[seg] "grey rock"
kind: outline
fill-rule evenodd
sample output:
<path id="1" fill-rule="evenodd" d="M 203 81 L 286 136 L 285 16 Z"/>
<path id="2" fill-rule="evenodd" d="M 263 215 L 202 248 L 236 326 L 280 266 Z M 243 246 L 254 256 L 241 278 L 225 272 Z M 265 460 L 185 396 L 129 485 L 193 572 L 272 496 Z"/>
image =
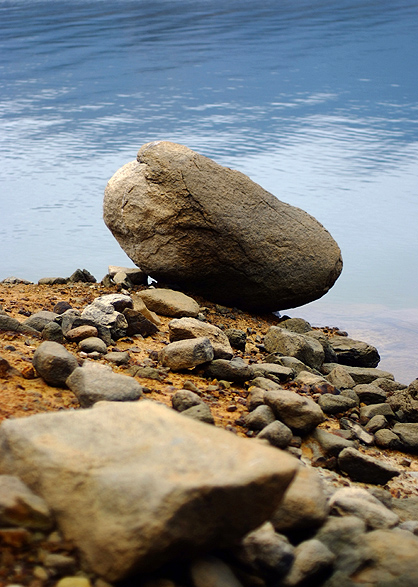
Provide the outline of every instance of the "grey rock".
<path id="1" fill-rule="evenodd" d="M 122 271 L 117 273 L 112 277 L 113 284 L 117 285 L 126 290 L 133 289 L 134 285 L 128 276 L 125 272 Z"/>
<path id="2" fill-rule="evenodd" d="M 327 375 L 327 380 L 336 387 L 341 390 L 346 389 L 352 389 L 356 385 L 354 380 L 345 367 L 338 365 Z"/>
<path id="3" fill-rule="evenodd" d="M 246 415 L 244 419 L 244 423 L 246 427 L 252 430 L 261 430 L 276 420 L 275 416 L 272 410 L 269 406 L 265 405 L 261 405 L 257 407 L 247 415 Z"/>
<path id="4" fill-rule="evenodd" d="M 392 430 L 400 439 L 404 450 L 412 452 L 418 452 L 418 423 L 396 423 Z"/>
<path id="5" fill-rule="evenodd" d="M 331 498 L 329 503 L 331 515 L 348 516 L 356 516 L 363 520 L 369 529 L 374 529 L 391 528 L 395 526 L 399 523 L 399 519 L 398 515 L 386 507 L 375 497 L 365 489 L 361 488 L 346 487 L 337 490 Z"/>
<path id="6" fill-rule="evenodd" d="M 312 436 L 320 445 L 326 455 L 334 456 L 338 456 L 340 452 L 346 448 L 350 447 L 354 448 L 354 443 L 351 441 L 335 434 L 331 433 L 319 428 L 316 428 L 313 433 Z"/>
<path id="7" fill-rule="evenodd" d="M 113 364 L 118 365 L 124 365 L 128 364 L 130 360 L 130 356 L 128 352 L 124 351 L 118 352 L 119 351 L 115 351 L 107 353 L 103 356 L 105 360 Z"/>
<path id="8" fill-rule="evenodd" d="M 249 389 L 249 393 L 247 399 L 246 406 L 250 412 L 254 410 L 259 406 L 264 405 L 264 398 L 265 390 L 259 387 L 251 386 Z"/>
<path id="9" fill-rule="evenodd" d="M 368 422 L 365 426 L 366 431 L 372 434 L 373 434 L 379 430 L 386 427 L 388 424 L 388 420 L 382 415 L 374 415 Z"/>
<path id="10" fill-rule="evenodd" d="M 78 347 L 81 351 L 83 351 L 87 353 L 96 352 L 103 354 L 107 353 L 107 347 L 104 341 L 97 337 L 90 337 L 83 339 L 79 342 Z"/>
<path id="11" fill-rule="evenodd" d="M 68 278 L 60 277 L 43 277 L 45 278 L 40 278 L 38 281 L 38 285 L 62 285 L 68 283 Z"/>
<path id="12" fill-rule="evenodd" d="M 142 395 L 142 389 L 140 385 L 134 378 L 124 375 L 113 373 L 111 367 L 87 361 L 82 366 L 75 369 L 67 379 L 66 384 L 76 396 L 81 406 L 87 408 L 99 401 L 105 400 L 114 402 L 135 401 L 139 399 Z"/>
<path id="13" fill-rule="evenodd" d="M 274 363 L 262 363 L 260 364 L 253 364 L 252 367 L 253 373 L 253 377 L 264 377 L 271 378 L 275 381 L 281 382 L 285 382 L 293 378 L 294 373 L 291 368 L 282 366 Z"/>
<path id="14" fill-rule="evenodd" d="M 237 578 L 230 567 L 222 560 L 213 556 L 202 557 L 193 561 L 190 567 L 190 574 L 192 582 L 192 587 L 243 587 L 241 583 Z"/>
<path id="15" fill-rule="evenodd" d="M 293 356 L 312 368 L 319 369 L 324 361 L 324 351 L 322 345 L 314 339 L 301 334 L 297 334 L 276 326 L 271 326 L 264 338 L 264 346 L 269 353 L 275 353 L 279 352 L 285 356 Z"/>
<path id="16" fill-rule="evenodd" d="M 302 584 L 308 580 L 312 581 L 319 577 L 324 572 L 332 567 L 336 556 L 320 541 L 316 539 L 311 539 L 303 542 L 298 545 L 295 550 L 295 559 L 289 573 L 283 581 L 283 587 L 295 587 Z"/>
<path id="17" fill-rule="evenodd" d="M 403 522 L 399 525 L 399 529 L 409 531 L 416 535 L 418 535 L 418 521 L 413 521 L 409 521 Z"/>
<path id="18" fill-rule="evenodd" d="M 272 516 L 271 521 L 277 531 L 285 534 L 291 531 L 306 530 L 320 527 L 325 520 L 329 510 L 325 493 L 321 479 L 316 471 L 310 467 L 302 466 L 298 470 L 296 477 L 288 488 L 281 503 Z"/>
<path id="19" fill-rule="evenodd" d="M 251 380 L 251 389 L 254 387 L 267 391 L 274 390 L 280 390 L 278 391 L 285 389 L 279 383 L 275 382 L 270 379 L 263 377 L 257 377 Z"/>
<path id="20" fill-rule="evenodd" d="M 53 520 L 52 515 L 45 501 L 40 497 L 32 492 L 19 478 L 12 475 L 0 475 L 0 523 L 1 527 L 17 526 L 37 530 L 49 530 L 53 525 Z"/>
<path id="21" fill-rule="evenodd" d="M 383 389 L 379 387 L 374 383 L 372 384 L 368 384 L 358 385 L 354 387 L 354 390 L 358 396 L 361 402 L 367 404 L 377 404 L 384 403 L 387 397 L 387 393 Z"/>
<path id="22" fill-rule="evenodd" d="M 355 402 L 357 407 L 360 406 L 360 400 L 356 392 L 352 389 L 344 389 L 341 391 L 341 395 L 353 399 Z"/>
<path id="23" fill-rule="evenodd" d="M 110 180 L 106 188 L 104 202 L 104 221 L 129 257 L 157 281 L 179 284 L 186 289 L 230 307 L 244 307 L 256 310 L 271 311 L 302 305 L 325 294 L 341 272 L 342 262 L 339 248 L 326 230 L 311 216 L 299 209 L 281 202 L 241 173 L 221 166 L 181 145 L 163 141 L 145 144 L 139 151 L 137 159 L 121 168 Z"/>
<path id="24" fill-rule="evenodd" d="M 236 349 L 244 352 L 246 344 L 247 338 L 247 333 L 242 330 L 234 328 L 229 328 L 224 331 L 226 336 L 227 336 L 231 346 Z"/>
<path id="25" fill-rule="evenodd" d="M 64 341 L 64 337 L 61 326 L 55 322 L 50 322 L 42 329 L 42 339 L 48 341 L 53 341 L 62 344 Z"/>
<path id="26" fill-rule="evenodd" d="M 367 423 L 373 416 L 378 415 L 382 415 L 388 418 L 395 418 L 395 415 L 391 407 L 388 403 L 378 403 L 380 404 L 375 403 L 375 404 L 368 405 L 360 407 L 360 422 L 363 424 Z"/>
<path id="27" fill-rule="evenodd" d="M 405 422 L 418 422 L 418 401 L 410 392 L 409 387 L 407 389 L 396 391 L 387 398 L 387 404 L 391 407 L 394 412 L 403 414 L 401 420 Z"/>
<path id="28" fill-rule="evenodd" d="M 33 360 L 33 366 L 39 375 L 49 384 L 57 386 L 63 386 L 69 376 L 78 366 L 77 359 L 59 343 L 51 341 L 46 341 L 41 343 L 34 353 Z"/>
<path id="29" fill-rule="evenodd" d="M 10 276 L 2 280 L 0 283 L 8 285 L 24 284 L 28 285 L 34 283 L 14 276 Z"/>
<path id="30" fill-rule="evenodd" d="M 283 449 L 287 447 L 291 441 L 293 437 L 292 431 L 283 423 L 278 420 L 276 420 L 269 424 L 261 430 L 257 437 L 257 438 L 265 440 L 269 442 L 273 446 L 277 448 Z"/>
<path id="31" fill-rule="evenodd" d="M 13 471 L 32 489 L 36 488 L 56 515 L 58 524 L 66 539 L 72 541 L 91 570 L 110 582 L 121 580 L 129 574 L 150 570 L 185 554 L 190 557 L 215 547 L 224 548 L 236 545 L 246 534 L 264 523 L 278 506 L 285 490 L 296 471 L 296 460 L 274 449 L 236 436 L 226 431 L 194 421 L 153 402 L 144 400 L 140 402 L 104 404 L 96 409 L 59 412 L 5 421 L 0 428 L 0 470 L 7 474 Z"/>
<path id="32" fill-rule="evenodd" d="M 159 357 L 162 366 L 167 367 L 172 370 L 176 371 L 193 368 L 199 365 L 212 361 L 214 356 L 214 351 L 209 339 L 205 337 L 183 340 L 170 343 L 160 352 Z"/>
<path id="33" fill-rule="evenodd" d="M 340 418 L 340 427 L 344 430 L 348 430 L 351 432 L 352 436 L 356 438 L 361 442 L 367 446 L 370 446 L 374 444 L 374 436 L 367 431 L 360 425 L 353 421 L 348 418 Z"/>
<path id="34" fill-rule="evenodd" d="M 45 326 L 51 322 L 53 322 L 58 315 L 54 312 L 43 310 L 31 315 L 31 316 L 24 320 L 23 324 L 28 327 L 33 328 L 41 333 Z"/>
<path id="35" fill-rule="evenodd" d="M 99 325 L 108 329 L 114 339 L 124 336 L 128 327 L 127 320 L 121 312 L 115 309 L 115 305 L 119 306 L 123 312 L 123 300 L 119 305 L 117 302 L 111 303 L 107 296 L 101 296 L 100 298 L 96 298 L 93 303 L 87 306 L 83 311 L 80 317 L 88 323 L 95 325 L 96 327 Z M 129 298 L 120 294 L 109 294 L 114 296 L 119 295 L 124 298 Z"/>
<path id="36" fill-rule="evenodd" d="M 138 294 L 142 299 L 148 309 L 160 315 L 177 318 L 186 317 L 191 317 L 196 318 L 200 310 L 199 306 L 196 301 L 192 298 L 179 291 L 158 288 L 156 289 L 150 289 L 138 292 Z"/>
<path id="37" fill-rule="evenodd" d="M 306 333 L 307 336 L 313 338 L 319 342 L 322 346 L 324 351 L 324 362 L 337 362 L 338 360 L 337 356 L 332 346 L 329 341 L 329 339 L 322 331 L 318 330 L 313 330 Z"/>
<path id="38" fill-rule="evenodd" d="M 348 373 L 353 379 L 356 384 L 366 384 L 371 383 L 377 379 L 383 378 L 385 379 L 394 380 L 394 376 L 389 372 L 374 368 L 360 367 L 345 365 L 344 367 Z M 330 374 L 332 370 L 339 366 L 338 364 L 334 363 L 324 363 L 321 368 L 321 371 L 326 375 Z"/>
<path id="39" fill-rule="evenodd" d="M 287 390 L 276 390 L 272 391 L 266 391 L 264 398 L 265 403 L 271 407 L 277 418 L 283 422 L 296 433 L 305 434 L 311 431 L 325 419 L 324 413 L 318 405 L 311 399 L 307 397 L 301 396 L 295 392 Z"/>
<path id="40" fill-rule="evenodd" d="M 418 520 L 418 496 L 409 496 L 411 497 L 398 498 L 392 500 L 392 508 L 399 516 L 402 521 Z"/>
<path id="41" fill-rule="evenodd" d="M 212 345 L 215 359 L 224 359 L 228 360 L 232 358 L 233 352 L 227 336 L 222 330 L 215 326 L 190 317 L 183 317 L 183 318 L 171 320 L 168 325 L 169 327 L 169 338 L 170 342 L 187 339 L 198 338 L 205 337 L 209 339 Z"/>
<path id="42" fill-rule="evenodd" d="M 245 536 L 240 545 L 234 550 L 234 554 L 241 563 L 266 579 L 275 581 L 287 574 L 294 560 L 294 548 L 285 536 L 277 533 L 270 521 Z"/>
<path id="43" fill-rule="evenodd" d="M 327 384 L 329 383 L 324 377 L 308 371 L 300 371 L 295 379 L 294 378 L 295 383 L 302 385 L 307 385 L 307 386 Z"/>
<path id="44" fill-rule="evenodd" d="M 386 429 L 380 429 L 375 432 L 375 444 L 382 448 L 396 449 L 398 450 L 402 449 L 402 444 L 400 441 L 399 436 L 390 430 Z"/>
<path id="45" fill-rule="evenodd" d="M 209 424 L 213 424 L 215 423 L 213 415 L 209 406 L 202 402 L 197 405 L 195 405 L 182 411 L 182 415 L 186 416 L 193 419 Z"/>
<path id="46" fill-rule="evenodd" d="M 349 397 L 342 395 L 336 395 L 327 393 L 321 395 L 318 400 L 318 404 L 325 414 L 332 414 L 343 413 L 357 406 L 357 401 Z"/>
<path id="47" fill-rule="evenodd" d="M 321 373 L 315 369 L 313 369 L 306 365 L 301 361 L 293 357 L 289 357 L 283 356 L 279 353 L 270 353 L 265 359 L 265 363 L 273 363 L 284 366 L 290 368 L 294 371 L 295 375 L 297 375 L 302 371 L 307 371 L 313 373 L 317 375 L 321 375 Z"/>
<path id="48" fill-rule="evenodd" d="M 382 378 L 378 378 L 374 380 L 374 384 L 384 390 L 384 391 L 388 393 L 390 392 L 402 390 L 407 388 L 407 386 L 406 385 L 396 381 L 390 379 Z"/>
<path id="49" fill-rule="evenodd" d="M 203 403 L 203 400 L 195 392 L 188 390 L 184 389 L 176 392 L 172 395 L 171 400 L 172 405 L 175 410 L 179 412 L 182 412 L 192 407 Z"/>
<path id="50" fill-rule="evenodd" d="M 213 379 L 230 381 L 240 383 L 253 379 L 253 369 L 244 360 L 239 357 L 236 357 L 229 361 L 224 359 L 215 359 L 207 368 L 204 375 Z"/>
<path id="51" fill-rule="evenodd" d="M 312 327 L 309 322 L 301 318 L 290 318 L 281 321 L 279 325 L 281 327 L 296 333 L 303 334 L 312 331 Z"/>
<path id="52" fill-rule="evenodd" d="M 19 322 L 18 320 L 12 317 L 5 314 L 0 313 L 0 331 L 8 331 L 17 332 L 37 337 L 39 337 L 39 332 L 35 329 L 24 324 Z"/>
<path id="53" fill-rule="evenodd" d="M 345 448 L 339 455 L 338 462 L 340 469 L 352 479 L 360 482 L 380 485 L 384 485 L 395 476 L 399 475 L 400 471 L 396 468 L 362 453 L 354 448 Z"/>

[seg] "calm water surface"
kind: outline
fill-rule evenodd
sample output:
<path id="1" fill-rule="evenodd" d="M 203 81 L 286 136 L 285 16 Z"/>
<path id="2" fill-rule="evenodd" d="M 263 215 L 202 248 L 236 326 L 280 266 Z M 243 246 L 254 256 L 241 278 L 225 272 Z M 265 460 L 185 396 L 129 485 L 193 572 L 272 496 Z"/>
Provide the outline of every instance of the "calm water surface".
<path id="1" fill-rule="evenodd" d="M 399 380 L 407 382 L 418 376 L 418 80 L 418 1 L 312 0 L 273 1 L 163 0 L 66 1 L 0 0 L 0 279 L 13 274 L 33 280 L 50 275 L 67 275 L 84 266 L 101 279 L 110 264 L 131 264 L 102 222 L 102 195 L 107 181 L 120 166 L 134 158 L 140 145 L 158 138 L 182 143 L 228 166 L 241 170 L 278 197 L 313 214 L 333 235 L 343 251 L 344 271 L 334 288 L 321 300 L 303 308 L 289 311 L 319 324 L 337 325 L 376 344 L 383 355 L 381 366 L 394 372 Z"/>

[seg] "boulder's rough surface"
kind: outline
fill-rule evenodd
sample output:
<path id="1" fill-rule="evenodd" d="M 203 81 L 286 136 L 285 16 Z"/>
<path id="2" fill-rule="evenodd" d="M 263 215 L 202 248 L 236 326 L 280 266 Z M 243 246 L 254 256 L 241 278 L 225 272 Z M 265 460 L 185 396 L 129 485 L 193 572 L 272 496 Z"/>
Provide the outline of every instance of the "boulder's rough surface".
<path id="1" fill-rule="evenodd" d="M 282 202 L 241 173 L 224 167 L 182 145 L 161 141 L 143 145 L 136 160 L 124 165 L 110 180 L 104 194 L 104 221 L 129 257 L 149 275 L 159 281 L 178 284 L 189 290 L 227 305 L 267 311 L 299 306 L 322 296 L 329 290 L 341 272 L 342 262 L 339 248 L 325 228 L 306 212 Z"/>
<path id="2" fill-rule="evenodd" d="M 65 536 L 74 542 L 91 569 L 108 581 L 116 581 L 135 571 L 146 571 L 181 556 L 190 556 L 212 547 L 233 546 L 247 533 L 266 521 L 277 507 L 298 466 L 295 459 L 276 449 L 236 437 L 232 434 L 182 416 L 174 411 L 150 401 L 136 403 L 103 404 L 95 409 L 44 414 L 4 422 L 0 428 L 0 472 L 17 474 L 29 487 L 43 498 L 55 513 L 59 525 Z"/>

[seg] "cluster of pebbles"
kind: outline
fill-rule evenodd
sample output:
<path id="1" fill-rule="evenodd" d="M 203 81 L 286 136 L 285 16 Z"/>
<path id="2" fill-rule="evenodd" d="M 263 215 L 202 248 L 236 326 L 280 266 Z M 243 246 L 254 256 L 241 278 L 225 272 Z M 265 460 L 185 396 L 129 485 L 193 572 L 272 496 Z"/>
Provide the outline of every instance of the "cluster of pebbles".
<path id="1" fill-rule="evenodd" d="M 104 587 L 109 584 L 132 584 L 150 587 L 267 586 L 339 585 L 406 586 L 418 584 L 418 465 L 415 455 L 418 449 L 418 379 L 407 386 L 396 381 L 391 373 L 378 369 L 379 357 L 377 349 L 334 328 L 314 329 L 304 319 L 272 316 L 252 318 L 264 327 L 260 335 L 244 324 L 251 319 L 241 311 L 205 302 L 171 289 L 147 286 L 142 271 L 111 268 L 101 285 L 112 290 L 95 297 L 92 288 L 89 303 L 77 309 L 62 296 L 50 310 L 40 310 L 22 320 L 0 310 L 0 329 L 5 343 L 12 336 L 31 342 L 34 374 L 53 388 L 70 390 L 81 409 L 61 410 L 57 424 L 65 429 L 65 415 L 73 431 L 84 430 L 83 413 L 94 413 L 94 426 L 100 427 L 100 413 L 106 424 L 106 431 L 113 439 L 111 409 L 119 419 L 132 417 L 122 409 L 137 406 L 146 413 L 148 400 L 156 405 L 147 418 L 166 419 L 167 432 L 172 423 L 161 403 L 174 409 L 186 444 L 198 446 L 203 463 L 207 449 L 198 444 L 213 429 L 224 428 L 229 432 L 220 441 L 226 451 L 210 452 L 204 473 L 207 480 L 223 467 L 222 459 L 236 448 L 229 447 L 229 438 L 249 443 L 259 451 L 260 462 L 271 459 L 266 449 L 295 463 L 295 476 L 268 514 L 261 514 L 263 499 L 251 497 L 251 513 L 264 519 L 259 527 L 248 528 L 217 549 L 205 536 L 211 532 L 201 523 L 202 544 L 195 553 L 185 537 L 176 535 L 177 542 L 184 541 L 186 550 L 181 557 L 173 546 L 153 545 L 162 560 L 161 568 L 143 566 L 140 575 L 133 573 L 134 565 L 123 567 L 121 548 L 111 536 L 102 536 L 109 561 L 114 557 L 113 571 L 90 555 L 96 532 L 87 543 L 62 518 L 71 517 L 72 494 L 60 496 L 59 514 L 47 487 L 44 470 L 59 465 L 36 461 L 38 438 L 35 423 L 40 416 L 9 421 L 0 426 L 0 538 L 3 548 L 4 584 L 70 587 Z M 79 270 L 69 279 L 56 278 L 40 280 L 39 292 L 78 282 L 91 289 L 96 281 L 87 270 Z M 211 505 L 219 537 L 240 518 L 250 517 L 248 511 L 230 509 L 230 518 L 224 514 L 220 522 L 215 503 Z M 10 448 L 12 437 L 33 445 L 31 473 L 27 472 L 19 448 Z M 5 381 L 20 375 L 2 350 L 0 377 Z M 13 298 L 13 289 L 26 284 L 11 277 L 3 281 L 1 294 Z M 52 447 L 65 445 L 67 436 L 51 435 Z M 166 526 L 154 542 L 166 540 Z M 182 465 L 186 475 L 194 454 Z M 155 474 L 156 488 L 162 481 L 158 467 Z M 187 512 L 182 515 L 180 526 L 187 528 Z M 43 414 L 45 427 L 55 415 Z M 234 484 L 234 466 L 227 483 Z M 85 499 L 96 500 L 94 490 Z M 240 496 L 250 489 L 244 483 Z"/>

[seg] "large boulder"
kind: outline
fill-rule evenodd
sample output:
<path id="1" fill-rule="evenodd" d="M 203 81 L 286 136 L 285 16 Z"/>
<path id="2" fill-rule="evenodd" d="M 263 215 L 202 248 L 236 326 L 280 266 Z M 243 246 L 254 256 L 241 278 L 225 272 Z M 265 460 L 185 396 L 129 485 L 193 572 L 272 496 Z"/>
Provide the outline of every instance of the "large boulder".
<path id="1" fill-rule="evenodd" d="M 76 545 L 88 567 L 108 581 L 117 581 L 136 571 L 147 571 L 175 559 L 192 556 L 215 547 L 235 546 L 243 536 L 265 522 L 277 508 L 298 467 L 296 459 L 278 450 L 185 417 L 166 407 L 145 400 L 140 402 L 112 403 L 105 402 L 98 408 L 45 414 L 5 421 L 0 428 L 0 473 L 17 475 L 34 491 L 43 498 L 54 513 L 63 535 Z"/>
<path id="2" fill-rule="evenodd" d="M 254 310 L 270 311 L 299 306 L 321 297 L 330 289 L 341 272 L 342 262 L 339 248 L 331 236 L 319 222 L 302 210 L 282 202 L 241 173 L 224 167 L 184 146 L 164 141 L 145 144 L 138 153 L 137 160 L 122 166 L 107 184 L 104 201 L 104 220 L 121 246 L 135 264 L 156 280 L 179 285 L 183 288 L 230 306 L 244 307 Z"/>

